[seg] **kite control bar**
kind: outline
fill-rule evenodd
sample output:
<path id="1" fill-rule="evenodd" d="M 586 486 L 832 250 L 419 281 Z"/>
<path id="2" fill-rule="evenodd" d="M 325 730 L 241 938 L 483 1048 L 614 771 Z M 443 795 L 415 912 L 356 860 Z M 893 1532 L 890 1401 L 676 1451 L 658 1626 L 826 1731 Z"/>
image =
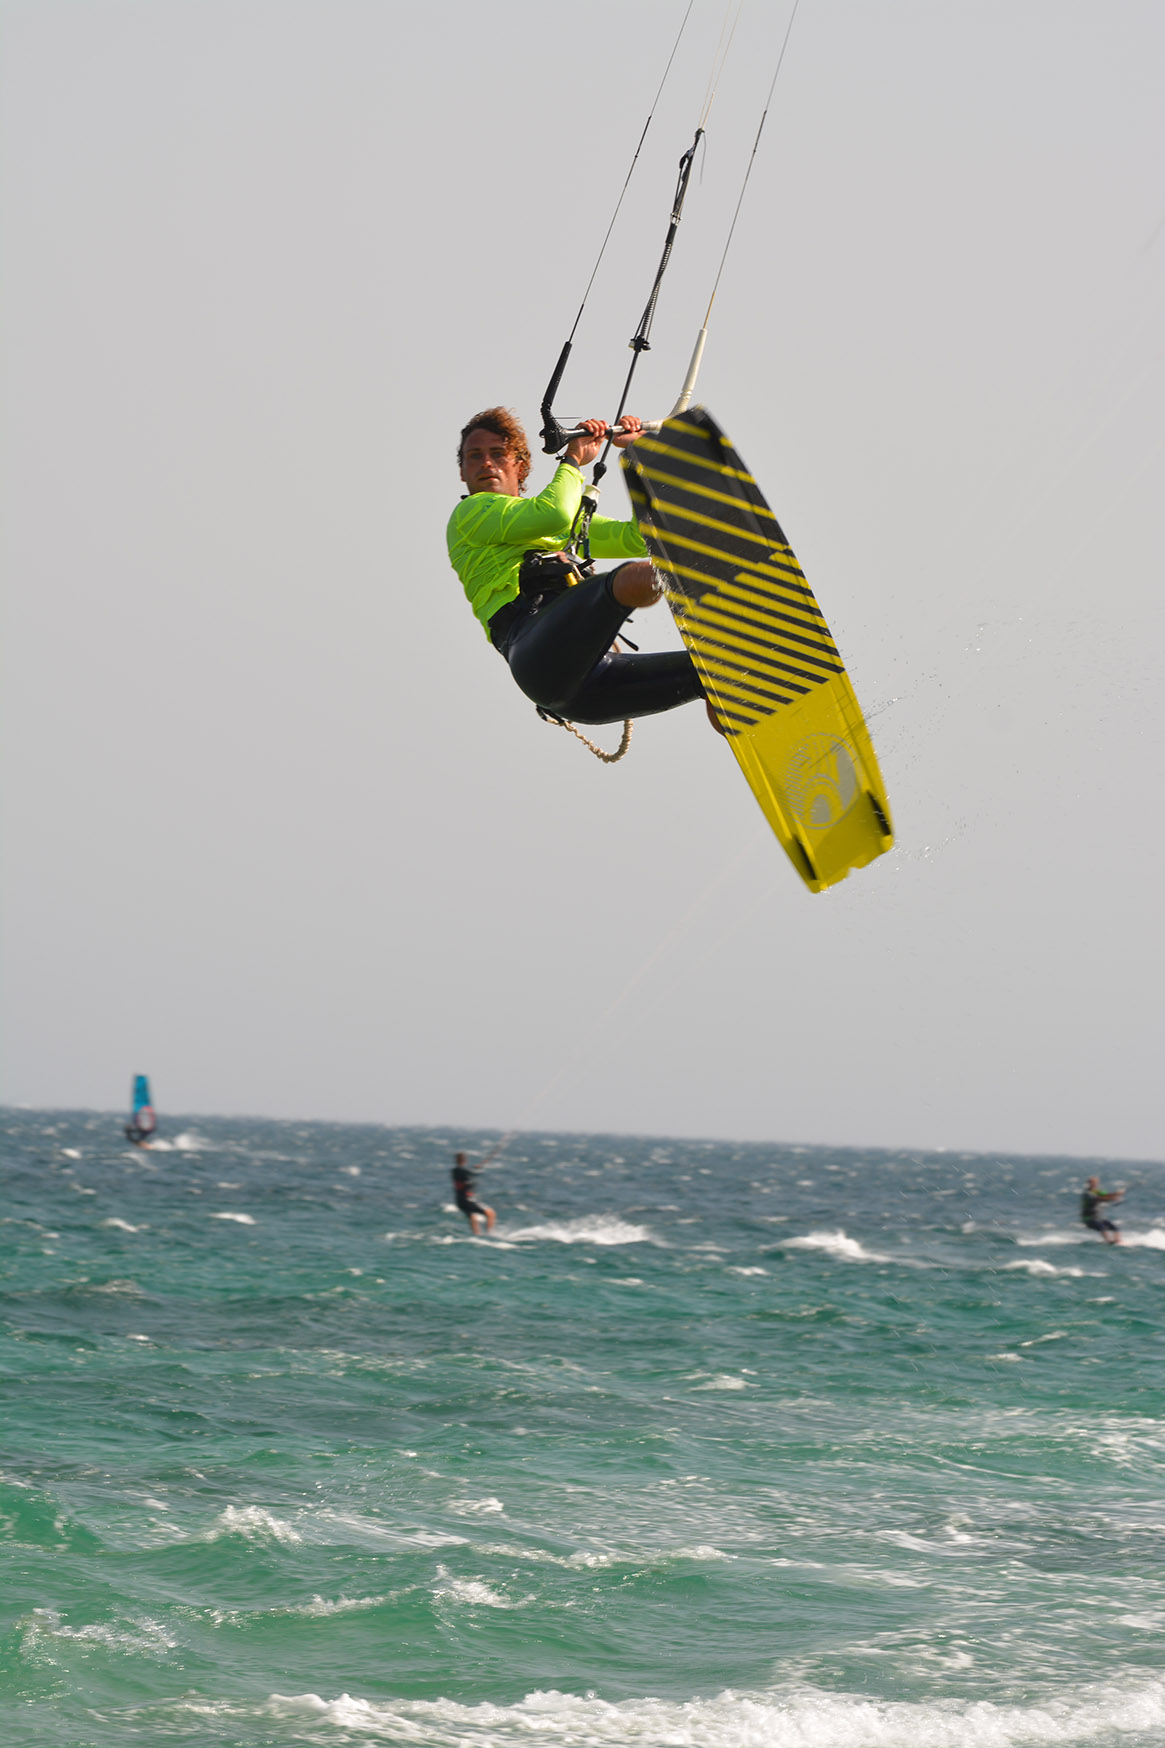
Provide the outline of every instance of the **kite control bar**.
<path id="1" fill-rule="evenodd" d="M 545 422 L 541 434 L 544 440 L 544 453 L 554 454 L 573 438 L 587 434 L 580 428 L 564 428 L 550 411 L 549 404 L 559 380 L 569 351 L 569 342 L 564 351 L 542 407 Z M 707 335 L 706 324 L 699 332 L 680 395 L 666 418 L 676 417 L 686 411 L 693 395 Z M 651 432 L 659 431 L 665 420 L 643 421 L 643 430 Z M 622 426 L 618 421 L 607 429 L 609 434 L 622 430 Z"/>
<path id="2" fill-rule="evenodd" d="M 582 426 L 575 428 L 560 429 L 562 440 L 564 444 L 577 437 L 586 437 L 592 435 Z M 622 433 L 625 428 L 621 422 L 616 424 L 608 424 L 604 436 L 613 437 Z M 661 428 L 663 420 L 642 422 L 642 430 L 647 431 L 657 431 Z"/>

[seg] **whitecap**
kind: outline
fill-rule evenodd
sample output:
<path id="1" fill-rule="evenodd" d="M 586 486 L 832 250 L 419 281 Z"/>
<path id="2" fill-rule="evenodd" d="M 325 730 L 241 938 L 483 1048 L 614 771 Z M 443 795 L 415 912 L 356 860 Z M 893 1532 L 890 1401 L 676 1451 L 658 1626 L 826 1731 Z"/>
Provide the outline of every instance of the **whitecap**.
<path id="1" fill-rule="evenodd" d="M 506 1229 L 504 1236 L 515 1243 L 541 1241 L 590 1244 L 609 1246 L 641 1243 L 660 1244 L 647 1227 L 632 1224 L 613 1215 L 587 1215 L 563 1222 L 552 1221 L 515 1230 Z"/>
<path id="2" fill-rule="evenodd" d="M 1076 1267 L 1057 1267 L 1041 1258 L 1020 1260 L 1004 1265 L 1003 1272 L 1016 1271 L 1024 1271 L 1033 1276 L 1085 1278 L 1087 1271 Z"/>
<path id="3" fill-rule="evenodd" d="M 110 1217 L 99 1222 L 99 1227 L 120 1230 L 129 1233 L 136 1233 L 148 1228 L 136 1226 L 118 1217 Z"/>
<path id="4" fill-rule="evenodd" d="M 40 1639 L 66 1639 L 104 1646 L 123 1654 L 140 1654 L 161 1655 L 174 1648 L 177 1642 L 160 1623 L 145 1617 L 125 1617 L 106 1622 L 91 1622 L 77 1628 L 63 1624 L 57 1611 L 50 1608 L 33 1608 L 27 1622 L 26 1634 L 34 1649 Z"/>
<path id="5" fill-rule="evenodd" d="M 715 1376 L 703 1383 L 693 1386 L 694 1390 L 701 1391 L 736 1391 L 743 1390 L 749 1387 L 745 1379 L 729 1374 Z"/>
<path id="6" fill-rule="evenodd" d="M 503 1502 L 495 1497 L 490 1496 L 479 1500 L 465 1500 L 453 1503 L 452 1509 L 459 1515 L 477 1516 L 504 1513 L 505 1509 Z"/>
<path id="7" fill-rule="evenodd" d="M 255 1225 L 254 1217 L 246 1213 L 226 1211 L 212 1213 L 209 1217 L 220 1220 L 250 1225 Z"/>
<path id="8" fill-rule="evenodd" d="M 303 1538 L 291 1524 L 263 1508 L 256 1506 L 243 1507 L 227 1506 L 200 1539 L 212 1542 L 228 1535 L 240 1535 L 251 1541 L 275 1541 L 287 1544 L 299 1543 Z"/>
<path id="9" fill-rule="evenodd" d="M 849 1261 L 860 1261 L 887 1262 L 892 1259 L 880 1254 L 867 1251 L 859 1241 L 849 1238 L 842 1229 L 835 1232 L 814 1232 L 807 1235 L 782 1241 L 783 1248 L 791 1248 L 822 1251 L 839 1259 Z"/>
<path id="10" fill-rule="evenodd" d="M 325 1617 L 367 1610 L 383 1606 L 390 1599 L 384 1595 L 350 1599 L 345 1597 L 328 1600 L 316 1594 L 306 1604 L 290 1605 L 276 1612 L 294 1616 Z"/>
<path id="11" fill-rule="evenodd" d="M 1130 1232 L 1122 1229 L 1122 1247 L 1165 1250 L 1165 1229 L 1158 1227 L 1142 1232 Z"/>
<path id="12" fill-rule="evenodd" d="M 515 1604 L 494 1590 L 482 1579 L 464 1579 L 451 1577 L 444 1568 L 438 1568 L 438 1582 L 434 1587 L 433 1594 L 458 1603 L 502 1609 L 514 1608 Z"/>
<path id="13" fill-rule="evenodd" d="M 464 1748 L 622 1748 L 632 1741 L 640 1748 L 743 1748 L 819 1748 L 842 1743 L 901 1748 L 1059 1748 L 1121 1737 L 1144 1742 L 1155 1740 L 1165 1724 L 1165 1681 L 1152 1679 L 1137 1684 L 1070 1691 L 1027 1704 L 1005 1704 L 981 1699 L 885 1700 L 803 1686 L 751 1693 L 725 1691 L 711 1697 L 676 1700 L 646 1697 L 610 1702 L 594 1695 L 535 1690 L 515 1705 L 415 1699 L 367 1700 L 344 1693 L 329 1701 L 314 1693 L 270 1696 L 264 1711 L 286 1723 L 303 1721 L 436 1747 L 454 1740 Z"/>
<path id="14" fill-rule="evenodd" d="M 731 1266 L 727 1271 L 745 1277 L 754 1277 L 767 1276 L 769 1271 L 763 1267 Z"/>

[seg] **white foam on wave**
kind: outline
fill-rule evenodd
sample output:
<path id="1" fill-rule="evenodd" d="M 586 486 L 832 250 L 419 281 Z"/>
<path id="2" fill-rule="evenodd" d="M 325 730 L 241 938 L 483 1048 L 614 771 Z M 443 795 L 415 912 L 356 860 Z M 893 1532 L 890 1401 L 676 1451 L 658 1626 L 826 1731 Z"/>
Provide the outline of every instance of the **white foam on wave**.
<path id="1" fill-rule="evenodd" d="M 278 1612 L 293 1616 L 313 1617 L 325 1617 L 368 1610 L 383 1606 L 390 1600 L 387 1596 L 375 1596 L 356 1598 L 341 1597 L 329 1600 L 315 1594 L 306 1604 L 290 1605 Z"/>
<path id="2" fill-rule="evenodd" d="M 183 1132 L 169 1139 L 158 1137 L 150 1142 L 148 1150 L 152 1152 L 167 1152 L 172 1151 L 197 1152 L 212 1144 L 193 1132 Z"/>
<path id="3" fill-rule="evenodd" d="M 1079 1267 L 1058 1267 L 1040 1258 L 1023 1259 L 1004 1265 L 1004 1272 L 1023 1271 L 1033 1276 L 1085 1278 L 1089 1272 Z"/>
<path id="4" fill-rule="evenodd" d="M 568 1555 L 556 1554 L 545 1548 L 501 1543 L 478 1543 L 475 1550 L 482 1555 L 574 1570 L 596 1570 L 625 1565 L 640 1569 L 688 1561 L 705 1562 L 728 1562 L 741 1557 L 708 1544 L 674 1548 L 661 1548 L 644 1545 L 620 1549 L 582 1548 Z"/>
<path id="5" fill-rule="evenodd" d="M 211 1218 L 248 1225 L 255 1225 L 254 1216 L 242 1212 L 221 1211 L 210 1214 Z"/>
<path id="6" fill-rule="evenodd" d="M 659 1240 L 646 1228 L 609 1215 L 588 1215 L 561 1222 L 552 1221 L 499 1234 L 514 1243 L 545 1241 L 613 1246 L 641 1243 L 660 1244 Z"/>
<path id="7" fill-rule="evenodd" d="M 215 1541 L 229 1535 L 237 1535 L 252 1541 L 274 1541 L 289 1545 L 301 1542 L 303 1537 L 291 1524 L 263 1508 L 256 1506 L 238 1507 L 228 1505 L 199 1540 Z"/>
<path id="8" fill-rule="evenodd" d="M 744 1390 L 750 1387 L 744 1378 L 730 1374 L 722 1374 L 714 1376 L 706 1381 L 693 1386 L 693 1391 L 737 1391 Z"/>
<path id="9" fill-rule="evenodd" d="M 754 1277 L 767 1276 L 769 1271 L 763 1267 L 755 1266 L 731 1266 L 727 1271 L 745 1277 Z"/>
<path id="10" fill-rule="evenodd" d="M 110 1217 L 99 1222 L 99 1227 L 119 1230 L 130 1233 L 136 1233 L 148 1228 L 136 1226 L 118 1217 Z"/>
<path id="11" fill-rule="evenodd" d="M 492 1496 L 476 1500 L 463 1500 L 454 1503 L 451 1507 L 458 1515 L 471 1516 L 480 1516 L 496 1514 L 504 1514 L 505 1508 L 501 1500 Z"/>
<path id="12" fill-rule="evenodd" d="M 1062 1246 L 1087 1244 L 1099 1249 L 1102 1242 L 1097 1234 L 1083 1228 L 1078 1232 L 1053 1232 L 1035 1236 L 1021 1236 L 1016 1238 L 1017 1245 L 1024 1248 Z M 1122 1247 L 1165 1250 L 1165 1228 L 1157 1226 L 1141 1231 L 1130 1231 L 1122 1226 L 1121 1233 Z"/>
<path id="13" fill-rule="evenodd" d="M 102 1646 L 122 1654 L 164 1655 L 178 1643 L 159 1622 L 140 1616 L 90 1623 L 74 1627 L 62 1623 L 59 1613 L 52 1608 L 34 1608 L 28 1618 L 24 1633 L 25 1649 L 35 1654 L 47 1650 L 46 1640 L 71 1640 Z"/>
<path id="14" fill-rule="evenodd" d="M 889 1262 L 890 1258 L 880 1254 L 867 1251 L 859 1241 L 850 1238 L 840 1229 L 835 1232 L 814 1232 L 803 1236 L 781 1241 L 783 1248 L 821 1251 L 842 1260 L 860 1262 Z"/>
<path id="15" fill-rule="evenodd" d="M 503 1596 L 494 1590 L 482 1579 L 465 1579 L 452 1577 L 445 1568 L 439 1566 L 433 1595 L 461 1604 L 488 1607 L 499 1609 L 510 1609 L 520 1605 Z"/>
<path id="16" fill-rule="evenodd" d="M 1122 1229 L 1122 1246 L 1132 1248 L 1146 1248 L 1165 1251 L 1165 1229 L 1158 1227 L 1142 1232 L 1131 1232 Z"/>
<path id="17" fill-rule="evenodd" d="M 535 1691 L 516 1705 L 462 1704 L 444 1699 L 373 1702 L 344 1693 L 331 1701 L 313 1693 L 271 1697 L 262 1711 L 288 1725 L 324 1723 L 384 1740 L 403 1740 L 438 1748 L 454 1743 L 471 1748 L 626 1748 L 630 1742 L 641 1748 L 859 1748 L 1075 1748 L 1116 1738 L 1148 1742 L 1165 1726 L 1165 1681 L 1149 1680 L 1132 1687 L 1098 1686 L 1028 1705 L 1005 1705 L 983 1700 L 885 1701 L 807 1688 L 757 1694 L 725 1693 L 681 1702 L 644 1698 L 611 1703 L 594 1696 Z"/>

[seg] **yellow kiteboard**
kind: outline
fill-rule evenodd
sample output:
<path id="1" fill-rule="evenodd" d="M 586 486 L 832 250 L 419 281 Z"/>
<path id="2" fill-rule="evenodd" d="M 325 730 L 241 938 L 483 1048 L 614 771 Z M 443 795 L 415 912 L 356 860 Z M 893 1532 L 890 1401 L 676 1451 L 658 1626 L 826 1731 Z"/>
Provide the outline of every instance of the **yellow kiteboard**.
<path id="1" fill-rule="evenodd" d="M 623 451 L 623 465 L 639 528 L 666 583 L 671 610 L 730 745 L 769 823 L 808 888 L 819 892 L 884 853 L 893 843 L 889 806 L 862 712 L 828 628 L 783 532 L 750 473 L 706 409 L 696 407 L 670 419 Z"/>

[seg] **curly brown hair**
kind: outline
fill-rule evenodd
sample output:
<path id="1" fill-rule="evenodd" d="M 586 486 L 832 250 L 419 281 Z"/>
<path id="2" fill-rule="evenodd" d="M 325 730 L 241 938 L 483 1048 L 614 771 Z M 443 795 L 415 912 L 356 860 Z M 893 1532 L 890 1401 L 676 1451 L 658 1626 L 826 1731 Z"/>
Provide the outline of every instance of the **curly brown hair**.
<path id="1" fill-rule="evenodd" d="M 458 463 L 460 468 L 464 459 L 464 448 L 467 437 L 476 429 L 484 429 L 504 439 L 518 464 L 519 474 L 519 491 L 523 491 L 531 464 L 530 450 L 524 430 L 515 413 L 501 405 L 485 410 L 471 418 L 461 430 L 458 449 Z"/>

